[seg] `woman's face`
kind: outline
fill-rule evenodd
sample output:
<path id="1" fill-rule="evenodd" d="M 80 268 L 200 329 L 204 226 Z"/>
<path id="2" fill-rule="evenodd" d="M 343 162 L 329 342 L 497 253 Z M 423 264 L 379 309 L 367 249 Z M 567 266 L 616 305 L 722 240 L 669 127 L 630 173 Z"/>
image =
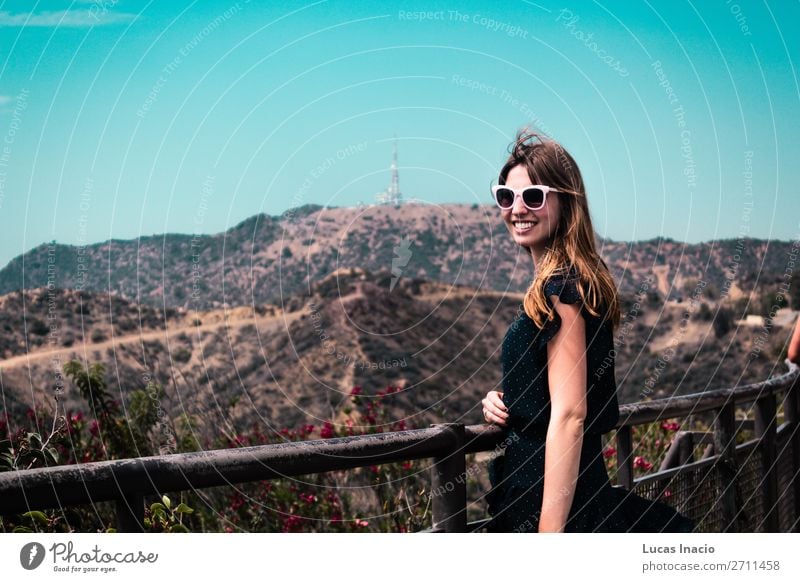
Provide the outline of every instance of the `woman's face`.
<path id="1" fill-rule="evenodd" d="M 551 191 L 547 193 L 545 207 L 535 211 L 528 209 L 523 203 L 521 197 L 516 198 L 512 207 L 507 210 L 501 210 L 503 219 L 515 242 L 521 246 L 530 247 L 535 258 L 541 255 L 557 226 L 560 214 L 560 205 L 559 194 Z M 520 188 L 532 185 L 525 166 L 521 164 L 513 167 L 509 172 L 505 184 L 513 188 Z"/>

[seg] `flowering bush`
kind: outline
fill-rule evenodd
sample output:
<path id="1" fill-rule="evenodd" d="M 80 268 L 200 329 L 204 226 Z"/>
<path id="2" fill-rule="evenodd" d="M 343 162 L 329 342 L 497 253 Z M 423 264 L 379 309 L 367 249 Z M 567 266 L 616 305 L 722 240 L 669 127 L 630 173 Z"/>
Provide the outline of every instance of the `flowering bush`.
<path id="1" fill-rule="evenodd" d="M 634 445 L 633 452 L 634 456 L 633 460 L 634 478 L 657 471 L 664 456 L 671 445 L 676 432 L 681 429 L 681 425 L 676 421 L 660 421 L 632 427 L 632 438 Z M 606 443 L 603 453 L 611 480 L 616 480 L 617 470 L 617 450 L 614 445 L 614 432 L 604 436 Z"/>
<path id="2" fill-rule="evenodd" d="M 60 404 L 56 398 L 56 415 L 48 415 L 45 411 L 29 409 L 25 416 L 29 426 L 12 428 L 6 412 L 0 422 L 0 471 L 34 469 L 51 466 L 148 456 L 156 453 L 154 430 L 157 422 L 157 402 L 162 393 L 161 386 L 150 383 L 142 390 L 135 390 L 130 393 L 125 414 L 119 402 L 113 399 L 107 389 L 104 366 L 98 363 L 85 367 L 78 361 L 71 361 L 64 365 L 64 374 L 72 380 L 92 412 L 92 419 L 88 420 L 82 411 L 67 410 L 58 415 Z M 64 511 L 31 511 L 19 516 L 0 518 L 0 531 L 114 531 L 115 518 L 112 503 L 100 503 L 92 508 L 70 508 Z M 149 520 L 149 529 L 160 532 L 165 525 L 174 526 L 176 522 L 171 511 L 166 513 L 164 523 L 156 519 Z M 190 508 L 181 503 L 175 511 L 190 513 Z"/>
<path id="3" fill-rule="evenodd" d="M 428 481 L 428 472 L 417 460 L 369 466 L 353 470 L 332 472 L 241 485 L 226 489 L 218 518 L 225 525 L 217 531 L 345 532 L 377 531 L 388 532 L 417 531 L 429 526 L 430 513 L 425 493 Z M 372 396 L 365 396 L 360 386 L 355 386 L 340 414 L 334 421 L 325 421 L 318 427 L 306 423 L 298 429 L 283 428 L 268 436 L 254 426 L 249 433 L 235 436 L 227 442 L 219 442 L 217 446 L 244 446 L 305 440 L 333 438 L 404 430 L 408 428 L 404 420 L 392 421 L 389 417 L 385 402 L 400 390 L 391 385 Z"/>
<path id="4" fill-rule="evenodd" d="M 252 531 L 285 532 L 333 531 L 344 532 L 376 531 L 413 532 L 430 525 L 430 513 L 426 493 L 429 471 L 414 460 L 351 470 L 264 481 L 182 494 L 176 507 L 166 496 L 145 507 L 144 528 L 152 532 L 211 531 Z M 106 391 L 105 370 L 100 363 L 84 369 L 77 361 L 66 364 L 65 371 L 82 393 L 93 414 L 70 410 L 54 417 L 30 409 L 25 416 L 29 426 L 12 429 L 5 413 L 0 420 L 0 470 L 17 470 L 157 454 L 156 420 L 153 395 L 161 395 L 160 386 L 148 385 L 145 391 L 133 391 L 125 415 L 121 406 Z M 223 429 L 202 447 L 196 438 L 198 420 L 182 414 L 173 429 L 177 452 L 258 445 L 406 430 L 406 421 L 391 421 L 384 402 L 400 390 L 392 385 L 372 396 L 366 396 L 357 385 L 350 394 L 350 401 L 336 420 L 265 432 L 256 424 L 247 431 L 230 434 Z M 0 518 L 0 531 L 115 531 L 114 504 L 102 503 L 90 508 L 72 508 L 66 511 L 34 511 L 18 516 Z"/>

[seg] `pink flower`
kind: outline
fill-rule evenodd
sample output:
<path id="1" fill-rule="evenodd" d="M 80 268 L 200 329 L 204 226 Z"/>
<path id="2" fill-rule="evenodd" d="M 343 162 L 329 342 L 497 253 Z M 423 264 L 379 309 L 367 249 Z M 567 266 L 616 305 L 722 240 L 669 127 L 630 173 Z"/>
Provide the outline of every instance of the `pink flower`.
<path id="1" fill-rule="evenodd" d="M 369 524 L 369 522 L 365 520 L 363 520 L 356 518 L 355 523 L 356 526 L 363 527 L 367 527 Z"/>
<path id="2" fill-rule="evenodd" d="M 668 422 L 664 421 L 661 425 L 662 429 L 673 431 L 676 431 L 680 429 L 680 424 L 676 422 Z"/>
<path id="3" fill-rule="evenodd" d="M 302 522 L 302 518 L 296 515 L 290 515 L 284 520 L 283 527 L 283 532 L 288 532 L 296 529 L 300 526 Z"/>
<path id="4" fill-rule="evenodd" d="M 645 470 L 650 470 L 653 465 L 647 461 L 644 457 L 636 456 L 634 460 L 633 466 L 636 467 L 641 468 Z"/>
<path id="5" fill-rule="evenodd" d="M 612 457 L 617 453 L 616 449 L 612 446 L 608 446 L 610 447 L 605 448 L 603 452 L 603 456 L 607 459 Z"/>
<path id="6" fill-rule="evenodd" d="M 299 497 L 303 501 L 308 504 L 312 504 L 316 502 L 317 502 L 318 499 L 316 495 L 311 494 L 301 493 Z"/>
<path id="7" fill-rule="evenodd" d="M 362 394 L 362 390 L 361 386 L 354 386 L 351 391 L 351 395 L 356 396 Z"/>
<path id="8" fill-rule="evenodd" d="M 230 507 L 233 511 L 237 511 L 239 509 L 245 504 L 245 500 L 244 496 L 239 493 L 235 493 L 232 497 L 230 501 Z"/>
<path id="9" fill-rule="evenodd" d="M 333 424 L 329 421 L 325 421 L 323 426 L 320 430 L 320 434 L 321 438 L 326 439 L 331 438 L 335 436 L 334 428 Z"/>
<path id="10" fill-rule="evenodd" d="M 671 497 L 672 495 L 672 493 L 670 489 L 665 489 L 663 496 L 666 498 Z"/>

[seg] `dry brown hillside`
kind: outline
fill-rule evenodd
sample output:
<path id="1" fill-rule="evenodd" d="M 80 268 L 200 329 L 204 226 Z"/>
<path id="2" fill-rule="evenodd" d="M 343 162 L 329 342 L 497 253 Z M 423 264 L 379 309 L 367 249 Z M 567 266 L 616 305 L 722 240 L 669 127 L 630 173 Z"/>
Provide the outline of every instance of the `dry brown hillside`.
<path id="1" fill-rule="evenodd" d="M 500 347 L 504 333 L 518 311 L 523 295 L 480 290 L 401 276 L 393 288 L 391 273 L 343 269 L 317 282 L 309 293 L 291 296 L 282 308 L 272 305 L 201 312 L 167 310 L 166 315 L 155 308 L 135 305 L 117 297 L 60 291 L 54 303 L 42 289 L 0 298 L 6 320 L 6 356 L 0 364 L 3 406 L 11 416 L 23 415 L 27 407 L 51 407 L 56 368 L 72 358 L 106 364 L 110 387 L 120 398 L 154 378 L 164 386 L 167 393 L 160 404 L 172 419 L 185 412 L 196 416 L 204 427 L 215 429 L 255 421 L 278 429 L 326 420 L 339 414 L 344 394 L 359 385 L 367 397 L 390 384 L 402 387 L 391 402 L 392 415 L 420 425 L 441 420 L 480 423 L 479 402 L 487 390 L 501 386 Z M 779 358 L 788 336 L 791 316 L 769 329 L 734 325 L 718 338 L 712 321 L 719 316 L 716 303 L 705 297 L 693 304 L 667 301 L 648 294 L 624 298 L 623 311 L 627 323 L 617 335 L 618 358 L 616 375 L 622 402 L 722 387 L 759 380 L 782 370 Z M 24 320 L 41 319 L 54 304 L 58 329 L 75 337 L 69 346 L 53 346 L 46 340 L 40 344 L 26 340 Z M 67 383 L 63 402 L 68 407 L 82 406 L 73 388 Z M 82 318 L 75 302 L 89 308 Z"/>

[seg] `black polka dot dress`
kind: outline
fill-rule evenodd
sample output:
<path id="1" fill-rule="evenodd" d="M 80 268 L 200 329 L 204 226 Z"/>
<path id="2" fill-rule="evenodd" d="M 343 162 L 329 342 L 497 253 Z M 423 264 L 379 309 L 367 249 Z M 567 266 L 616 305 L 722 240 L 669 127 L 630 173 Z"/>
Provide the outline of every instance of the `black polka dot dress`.
<path id="1" fill-rule="evenodd" d="M 542 330 L 523 311 L 508 329 L 502 345 L 503 399 L 509 413 L 506 429 L 505 454 L 496 457 L 490 462 L 489 473 L 492 489 L 487 493 L 488 511 L 491 517 L 487 530 L 491 532 L 537 532 L 544 485 L 545 445 L 550 412 L 550 402 L 547 368 L 547 344 L 561 328 L 561 317 L 553 309 L 553 319 L 546 321 Z M 695 522 L 664 503 L 650 500 L 611 485 L 602 453 L 601 435 L 613 429 L 619 418 L 614 369 L 613 335 L 610 323 L 590 313 L 581 304 L 581 313 L 586 323 L 587 353 L 587 411 L 578 480 L 565 532 L 688 532 L 694 530 Z M 577 286 L 579 278 L 574 268 L 568 273 L 552 276 L 544 286 L 547 303 L 552 307 L 551 295 L 558 295 L 560 302 L 572 304 L 582 302 Z"/>

